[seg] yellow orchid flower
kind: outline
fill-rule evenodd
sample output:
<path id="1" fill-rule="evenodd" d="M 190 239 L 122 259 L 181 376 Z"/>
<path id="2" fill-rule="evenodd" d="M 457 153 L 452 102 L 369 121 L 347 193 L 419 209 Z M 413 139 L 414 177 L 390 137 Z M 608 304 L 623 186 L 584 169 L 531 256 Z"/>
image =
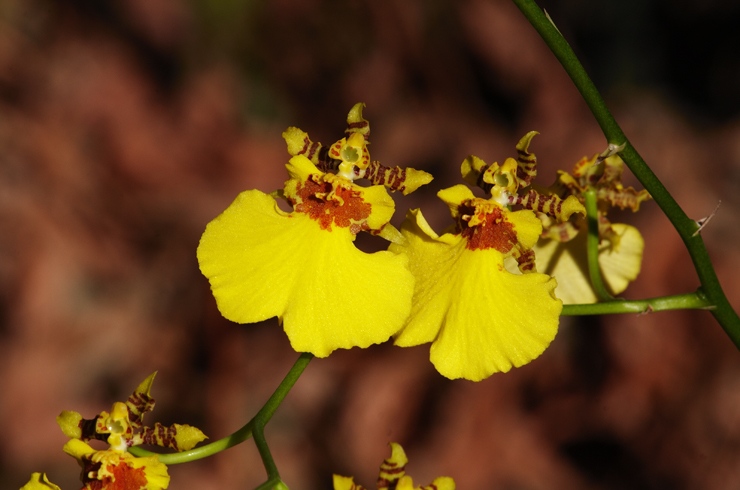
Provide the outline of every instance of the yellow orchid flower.
<path id="1" fill-rule="evenodd" d="M 348 113 L 346 136 L 329 147 L 324 147 L 320 142 L 312 142 L 306 132 L 294 127 L 288 128 L 283 134 L 290 156 L 304 155 L 323 172 L 335 172 L 339 175 L 348 179 L 364 178 L 376 185 L 384 185 L 390 192 L 401 191 L 405 196 L 433 179 L 428 173 L 411 168 L 385 167 L 378 162 L 370 160 L 368 149 L 370 129 L 369 122 L 361 116 L 365 103 L 356 103 Z"/>
<path id="2" fill-rule="evenodd" d="M 124 451 L 113 449 L 97 451 L 84 442 L 78 439 L 72 439 L 64 445 L 64 451 L 77 459 L 82 469 L 82 481 L 84 490 L 127 490 L 131 489 L 146 490 L 162 490 L 168 487 L 170 479 L 165 465 L 159 461 L 158 456 L 136 457 Z"/>
<path id="3" fill-rule="evenodd" d="M 577 198 L 582 203 L 584 194 L 588 189 L 595 188 L 598 205 L 598 219 L 600 240 L 599 249 L 599 264 L 604 281 L 611 294 L 616 295 L 624 291 L 631 281 L 635 280 L 640 271 L 644 242 L 638 230 L 630 225 L 609 222 L 606 215 L 610 207 L 630 208 L 634 212 L 638 211 L 640 203 L 650 198 L 648 192 L 623 187 L 621 183 L 623 161 L 616 155 L 605 157 L 598 154 L 590 158 L 583 157 L 575 166 L 572 174 L 559 170 L 558 181 L 548 190 L 559 197 Z M 555 294 L 566 304 L 579 304 L 594 303 L 598 299 L 591 285 L 588 271 L 586 245 L 587 236 L 585 219 L 581 218 L 573 222 L 556 223 L 547 217 L 540 216 L 543 221 L 544 229 L 541 239 L 534 247 L 538 269 L 557 278 L 559 284 Z"/>
<path id="4" fill-rule="evenodd" d="M 409 267 L 416 279 L 412 311 L 406 325 L 395 337 L 395 344 L 403 347 L 432 342 L 430 359 L 441 374 L 451 379 L 464 378 L 478 382 L 496 372 L 505 372 L 530 362 L 545 350 L 557 333 L 562 302 L 553 294 L 557 281 L 547 275 L 536 272 L 533 247 L 542 232 L 542 223 L 531 209 L 547 212 L 561 221 L 567 221 L 573 213 L 585 214 L 585 208 L 574 198 L 562 200 L 556 196 L 546 196 L 528 188 L 536 173 L 536 157 L 527 150 L 534 133 L 530 132 L 517 144 L 518 160 L 509 159 L 502 165 L 487 165 L 477 157 L 470 156 L 462 163 L 462 174 L 466 181 L 479 185 L 492 196 L 489 200 L 477 198 L 464 184 L 442 190 L 437 194 L 448 206 L 456 223 L 453 229 L 440 236 L 433 231 L 419 210 L 410 210 L 400 231 L 407 241 L 391 245 L 390 250 L 409 256 Z M 520 274 L 511 273 L 505 267 L 506 258 L 516 260 Z M 508 205 L 520 204 L 526 209 L 510 212 Z M 528 190 L 524 196 L 518 195 L 520 191 Z"/>
<path id="5" fill-rule="evenodd" d="M 126 451 L 128 447 L 141 444 L 158 445 L 180 451 L 191 449 L 198 443 L 207 438 L 200 429 L 187 425 L 176 424 L 166 427 L 157 422 L 153 428 L 143 426 L 143 415 L 153 409 L 155 402 L 149 394 L 156 372 L 142 382 L 126 402 L 115 402 L 110 413 L 103 411 L 93 419 L 85 419 L 76 411 L 63 411 L 57 418 L 57 422 L 64 434 L 71 439 L 84 441 L 95 440 L 104 440 L 115 450 Z"/>
<path id="6" fill-rule="evenodd" d="M 567 242 L 543 238 L 534 247 L 538 270 L 559 279 L 556 295 L 566 304 L 580 304 L 595 303 L 598 299 L 591 285 L 587 261 L 587 234 L 583 232 Z M 619 294 L 625 290 L 631 281 L 635 280 L 640 272 L 644 243 L 642 236 L 635 227 L 620 223 L 611 223 L 611 230 L 619 244 L 604 238 L 600 243 L 598 259 L 602 277 L 609 292 L 613 295 Z"/>
<path id="7" fill-rule="evenodd" d="M 473 210 L 473 215 L 459 214 L 461 226 L 454 232 L 438 236 L 427 223 L 419 209 L 410 211 L 401 231 L 408 241 L 402 245 L 392 244 L 391 249 L 408 254 L 410 269 L 417 280 L 410 318 L 404 328 L 396 337 L 395 344 L 404 347 L 433 342 L 429 358 L 441 374 L 451 379 L 462 378 L 479 381 L 496 372 L 506 372 L 529 362 L 541 354 L 554 338 L 557 331 L 562 303 L 553 296 L 557 281 L 547 275 L 535 273 L 513 274 L 504 269 L 504 258 L 515 252 L 526 259 L 523 267 L 532 267 L 531 249 L 540 233 L 541 225 L 533 212 L 526 210 L 512 212 L 492 201 L 475 198 L 466 186 L 458 186 L 439 193 L 449 204 L 457 201 L 459 208 Z M 471 216 L 479 222 L 468 226 L 462 216 Z"/>
<path id="8" fill-rule="evenodd" d="M 408 462 L 408 459 L 402 447 L 396 443 L 391 443 L 392 455 L 381 464 L 379 476 L 377 483 L 378 490 L 394 489 L 399 490 L 455 490 L 455 484 L 453 479 L 449 477 L 438 477 L 429 486 L 414 487 L 411 477 L 405 475 L 405 467 Z M 366 490 L 361 485 L 354 483 L 353 477 L 346 477 L 334 474 L 333 477 L 334 490 Z"/>
<path id="9" fill-rule="evenodd" d="M 149 395 L 156 372 L 144 380 L 125 402 L 115 402 L 110 412 L 103 411 L 92 419 L 84 419 L 78 412 L 64 411 L 57 417 L 57 422 L 62 430 L 70 439 L 62 449 L 77 460 L 82 468 L 83 490 L 161 490 L 167 488 L 170 480 L 166 465 L 160 462 L 158 456 L 135 457 L 127 452 L 129 447 L 140 444 L 157 445 L 180 451 L 189 450 L 207 437 L 200 430 L 192 426 L 175 424 L 167 428 L 158 423 L 152 428 L 143 426 L 143 416 L 154 408 L 155 400 Z M 58 486 L 49 482 L 45 474 L 33 473 L 31 480 L 20 490 L 60 490 Z M 86 443 L 91 440 L 105 441 L 110 445 L 107 450 L 95 450 Z"/>
<path id="10" fill-rule="evenodd" d="M 400 233 L 388 223 L 396 207 L 386 188 L 406 193 L 431 180 L 429 174 L 411 169 L 388 169 L 370 161 L 367 149 L 368 123 L 361 116 L 362 104 L 357 104 L 348 115 L 347 137 L 328 148 L 313 142 L 298 128 L 289 128 L 283 135 L 293 156 L 286 167 L 290 177 L 283 190 L 269 195 L 257 190 L 245 191 L 218 217 L 209 223 L 201 239 L 197 254 L 202 272 L 209 280 L 220 311 L 227 319 L 239 323 L 259 322 L 276 316 L 281 322 L 294 350 L 325 357 L 338 348 L 366 347 L 385 341 L 400 329 L 411 308 L 414 276 L 408 271 L 406 256 L 386 251 L 368 254 L 357 249 L 353 243 L 357 232 L 366 231 L 393 241 L 403 240 Z M 284 198 L 293 208 L 292 212 L 283 212 L 276 203 L 277 196 Z M 367 178 L 378 185 L 363 188 L 352 182 L 357 178 Z"/>

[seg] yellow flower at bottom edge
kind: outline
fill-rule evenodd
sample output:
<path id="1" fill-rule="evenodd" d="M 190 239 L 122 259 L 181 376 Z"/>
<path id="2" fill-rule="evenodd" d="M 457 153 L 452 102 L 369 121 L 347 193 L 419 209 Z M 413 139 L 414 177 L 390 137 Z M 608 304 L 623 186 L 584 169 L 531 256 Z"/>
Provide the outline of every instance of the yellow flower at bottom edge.
<path id="1" fill-rule="evenodd" d="M 566 304 L 582 304 L 595 303 L 597 298 L 591 285 L 587 261 L 587 233 L 579 233 L 575 238 L 567 242 L 545 239 L 541 239 L 534 248 L 538 270 L 559 279 L 555 294 Z M 618 240 L 601 240 L 599 247 L 599 265 L 604 282 L 612 295 L 620 294 L 625 290 L 631 281 L 635 280 L 640 271 L 644 245 L 644 240 L 637 229 L 629 225 L 614 222 L 611 227 Z"/>
<path id="2" fill-rule="evenodd" d="M 308 352 L 324 358 L 337 348 L 365 347 L 385 341 L 400 329 L 411 308 L 413 277 L 406 267 L 407 260 L 405 256 L 386 251 L 368 254 L 357 249 L 352 242 L 360 230 L 379 231 L 387 224 L 394 210 L 393 201 L 382 186 L 360 187 L 341 177 L 321 172 L 304 156 L 295 156 L 287 167 L 292 178 L 285 184 L 285 195 L 295 209 L 289 213 L 280 210 L 274 197 L 255 190 L 245 191 L 218 217 L 208 224 L 197 251 L 202 273 L 209 279 L 220 312 L 228 319 L 238 323 L 258 322 L 276 316 L 281 320 L 293 348 L 299 352 Z"/>
<path id="3" fill-rule="evenodd" d="M 22 490 L 62 490 L 58 486 L 50 482 L 47 477 L 45 473 L 34 472 L 31 477 L 28 483 L 19 489 Z"/>
<path id="4" fill-rule="evenodd" d="M 112 449 L 101 451 L 96 451 L 87 444 L 77 439 L 72 439 L 65 444 L 64 451 L 77 459 L 82 468 L 82 474 L 83 490 L 162 490 L 168 487 L 170 478 L 167 472 L 167 467 L 154 456 L 137 458 L 126 452 Z"/>
<path id="5" fill-rule="evenodd" d="M 377 483 L 378 490 L 385 490 L 391 488 L 398 490 L 455 490 L 455 484 L 453 479 L 449 477 L 438 477 L 429 486 L 414 487 L 411 477 L 405 475 L 405 467 L 408 462 L 406 455 L 402 447 L 396 443 L 390 443 L 392 450 L 392 455 L 381 464 L 379 476 Z M 333 481 L 334 490 L 366 490 L 360 485 L 355 483 L 352 477 L 346 477 L 334 474 Z"/>
<path id="6" fill-rule="evenodd" d="M 552 294 L 557 284 L 550 276 L 533 272 L 520 275 L 508 272 L 504 267 L 504 259 L 517 249 L 526 257 L 542 229 L 540 220 L 529 210 L 512 212 L 494 202 L 475 198 L 467 187 L 460 185 L 442 191 L 438 194 L 448 205 L 460 223 L 465 222 L 466 229 L 438 236 L 430 227 L 419 210 L 409 211 L 401 231 L 407 240 L 405 244 L 393 244 L 390 250 L 407 253 L 410 268 L 416 279 L 412 311 L 406 325 L 396 336 L 395 344 L 404 347 L 432 342 L 430 359 L 440 373 L 450 379 L 463 378 L 478 382 L 496 372 L 506 372 L 529 362 L 540 355 L 549 345 L 557 333 L 562 302 Z"/>

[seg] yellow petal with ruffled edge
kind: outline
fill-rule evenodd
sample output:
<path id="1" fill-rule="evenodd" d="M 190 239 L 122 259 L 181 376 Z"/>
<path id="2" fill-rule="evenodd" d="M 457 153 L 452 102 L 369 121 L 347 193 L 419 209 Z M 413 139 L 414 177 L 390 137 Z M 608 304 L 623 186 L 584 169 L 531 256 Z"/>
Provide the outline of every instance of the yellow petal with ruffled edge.
<path id="1" fill-rule="evenodd" d="M 259 191 L 244 191 L 223 213 L 208 225 L 199 245 L 197 253 L 202 272 L 209 280 L 220 311 L 227 319 L 239 323 L 257 322 L 276 316 L 281 319 L 292 346 L 297 352 L 310 352 L 319 357 L 325 357 L 338 348 L 366 347 L 386 340 L 400 329 L 410 310 L 410 302 L 413 289 L 413 277 L 406 267 L 407 257 L 389 252 L 365 253 L 357 249 L 352 242 L 354 237 L 348 228 L 334 227 L 329 231 L 322 229 L 317 222 L 302 213 L 285 213 L 278 208 L 275 199 Z"/>
<path id="2" fill-rule="evenodd" d="M 40 473 L 37 472 L 33 473 L 29 482 L 19 489 L 22 490 L 60 490 L 60 487 L 50 482 L 47 477 L 45 473 Z"/>
<path id="3" fill-rule="evenodd" d="M 554 277 L 558 280 L 558 286 L 555 291 L 556 296 L 562 300 L 564 304 L 587 304 L 596 302 L 597 298 L 591 286 L 588 270 L 587 259 L 586 233 L 581 233 L 569 242 L 560 242 L 553 240 L 541 240 L 534 248 L 538 270 Z M 609 240 L 602 240 L 599 247 L 599 263 L 604 281 L 611 294 L 616 295 L 622 293 L 639 274 L 644 246 L 643 238 L 637 229 L 629 225 L 614 222 L 612 229 L 619 238 L 617 248 L 611 249 Z M 516 266 L 508 266 L 509 270 Z"/>
<path id="4" fill-rule="evenodd" d="M 430 227 L 419 210 L 412 210 L 408 214 L 401 231 L 407 239 L 406 245 L 391 244 L 391 251 L 407 253 L 409 260 L 409 268 L 417 279 L 410 319 L 402 331 L 396 336 L 395 343 L 400 346 L 411 346 L 433 341 L 430 358 L 439 372 L 450 379 L 464 378 L 475 381 L 481 380 L 496 372 L 504 372 L 527 363 L 541 354 L 554 338 L 557 332 L 562 302 L 552 296 L 557 282 L 545 274 L 532 273 L 521 275 L 511 274 L 503 268 L 503 255 L 495 249 L 469 250 L 462 236 L 446 234 L 438 238 L 425 232 Z"/>

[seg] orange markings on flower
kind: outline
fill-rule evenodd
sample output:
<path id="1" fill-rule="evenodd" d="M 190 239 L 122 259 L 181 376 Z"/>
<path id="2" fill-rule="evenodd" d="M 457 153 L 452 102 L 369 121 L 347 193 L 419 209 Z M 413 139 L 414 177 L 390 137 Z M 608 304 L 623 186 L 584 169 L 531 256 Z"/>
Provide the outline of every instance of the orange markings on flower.
<path id="1" fill-rule="evenodd" d="M 473 250 L 493 248 L 504 254 L 510 252 L 517 242 L 517 235 L 513 225 L 506 220 L 501 208 L 494 205 L 484 204 L 476 204 L 470 200 L 464 202 L 459 206 L 458 211 L 461 217 L 462 236 L 467 239 L 467 248 Z M 472 226 L 468 224 L 474 216 L 478 224 Z"/>
<path id="2" fill-rule="evenodd" d="M 138 490 L 147 486 L 148 481 L 145 475 L 145 469 L 142 467 L 138 468 L 134 468 L 122 461 L 117 466 L 108 465 L 107 470 L 113 474 L 114 481 L 103 486 L 107 490 Z"/>
<path id="3" fill-rule="evenodd" d="M 318 222 L 322 229 L 331 231 L 331 224 L 341 227 L 349 228 L 352 234 L 356 234 L 363 230 L 370 230 L 366 220 L 370 216 L 372 208 L 371 204 L 364 201 L 360 192 L 338 182 L 334 183 L 323 181 L 320 175 L 312 175 L 303 183 L 298 185 L 297 194 L 299 201 L 293 204 L 296 211 L 306 214 Z"/>
<path id="4" fill-rule="evenodd" d="M 116 465 L 109 464 L 106 469 L 112 476 L 104 476 L 101 480 L 94 476 L 98 473 L 100 467 L 100 463 L 90 463 L 86 465 L 83 471 L 83 490 L 139 490 L 146 487 L 148 483 L 144 467 L 135 468 L 124 461 L 121 461 Z"/>

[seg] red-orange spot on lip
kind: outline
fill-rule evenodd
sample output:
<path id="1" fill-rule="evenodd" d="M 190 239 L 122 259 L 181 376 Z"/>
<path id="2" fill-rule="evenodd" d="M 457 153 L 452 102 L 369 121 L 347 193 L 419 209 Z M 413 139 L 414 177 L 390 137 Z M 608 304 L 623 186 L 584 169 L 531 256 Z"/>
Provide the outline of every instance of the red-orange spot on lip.
<path id="1" fill-rule="evenodd" d="M 332 223 L 337 226 L 347 228 L 355 235 L 363 230 L 368 230 L 367 219 L 371 215 L 372 206 L 363 200 L 361 192 L 353 189 L 349 186 L 336 185 L 334 188 L 330 182 L 325 182 L 317 175 L 310 175 L 308 180 L 298 185 L 297 190 L 298 202 L 294 204 L 295 211 L 304 213 L 319 223 L 322 229 L 330 231 Z M 333 191 L 335 196 L 331 200 L 326 197 Z"/>
<path id="2" fill-rule="evenodd" d="M 471 201 L 466 201 L 458 207 L 459 215 L 477 216 L 482 222 L 477 225 L 470 227 L 467 221 L 460 220 L 461 233 L 467 240 L 467 248 L 473 250 L 494 248 L 502 253 L 508 253 L 517 242 L 517 235 L 512 224 L 506 220 L 502 209 L 495 206 L 475 206 Z"/>
<path id="3" fill-rule="evenodd" d="M 134 468 L 122 461 L 117 466 L 108 465 L 107 469 L 114 475 L 114 481 L 103 487 L 111 490 L 137 490 L 145 487 L 148 482 L 145 475 L 145 471 L 143 467 L 138 468 Z"/>

